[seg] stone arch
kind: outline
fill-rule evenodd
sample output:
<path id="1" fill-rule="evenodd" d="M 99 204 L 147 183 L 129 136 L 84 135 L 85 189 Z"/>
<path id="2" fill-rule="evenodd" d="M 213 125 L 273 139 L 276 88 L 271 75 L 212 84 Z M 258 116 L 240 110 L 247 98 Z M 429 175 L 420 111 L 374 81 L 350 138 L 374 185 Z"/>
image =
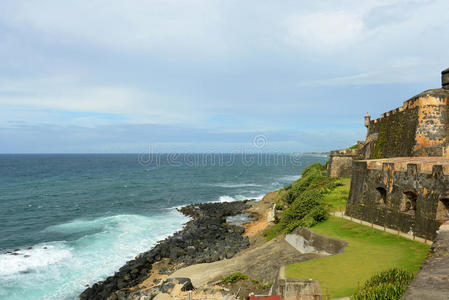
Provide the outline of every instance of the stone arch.
<path id="1" fill-rule="evenodd" d="M 415 214 L 416 210 L 416 204 L 418 195 L 417 195 L 416 191 L 410 190 L 408 191 L 404 191 L 402 197 L 401 201 L 401 205 L 400 209 L 402 213 L 403 212 L 411 214 Z"/>
<path id="2" fill-rule="evenodd" d="M 386 200 L 387 192 L 385 188 L 381 186 L 380 186 L 376 188 L 377 194 L 377 203 L 382 204 L 380 205 L 384 205 L 386 204 Z"/>

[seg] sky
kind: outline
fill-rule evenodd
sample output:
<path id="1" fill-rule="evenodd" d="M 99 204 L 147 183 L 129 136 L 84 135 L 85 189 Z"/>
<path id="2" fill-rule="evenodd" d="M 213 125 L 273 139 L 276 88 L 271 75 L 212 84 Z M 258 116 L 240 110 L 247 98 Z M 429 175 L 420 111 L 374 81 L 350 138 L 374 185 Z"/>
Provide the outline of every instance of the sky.
<path id="1" fill-rule="evenodd" d="M 294 152 L 325 151 L 347 147 L 364 138 L 366 133 L 362 116 L 368 111 L 374 119 L 384 112 L 401 106 L 403 101 L 426 89 L 441 87 L 441 71 L 449 67 L 449 0 L 306 1 L 294 0 L 140 0 L 0 0 L 0 153 L 141 153 L 150 148 L 157 152 L 237 152 L 241 151 Z M 255 142 L 262 137 L 263 144 Z"/>

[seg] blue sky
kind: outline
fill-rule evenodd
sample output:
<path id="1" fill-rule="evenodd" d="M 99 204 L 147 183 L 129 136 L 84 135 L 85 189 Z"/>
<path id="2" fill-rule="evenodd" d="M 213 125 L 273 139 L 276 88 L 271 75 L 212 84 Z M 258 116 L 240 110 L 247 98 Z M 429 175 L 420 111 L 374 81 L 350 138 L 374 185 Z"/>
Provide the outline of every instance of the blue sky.
<path id="1" fill-rule="evenodd" d="M 288 152 L 321 151 L 344 147 L 364 138 L 363 116 L 368 110 L 374 118 L 385 111 L 398 107 L 407 99 L 425 89 L 441 87 L 440 72 L 449 66 L 449 1 L 348 1 L 182 0 L 115 1 L 109 0 L 42 0 L 16 1 L 1 0 L 0 5 L 0 153 L 107 152 L 145 152 L 149 144 L 157 152 L 226 152 L 253 150 L 252 139 L 258 135 L 265 135 L 268 143 L 262 150 Z"/>

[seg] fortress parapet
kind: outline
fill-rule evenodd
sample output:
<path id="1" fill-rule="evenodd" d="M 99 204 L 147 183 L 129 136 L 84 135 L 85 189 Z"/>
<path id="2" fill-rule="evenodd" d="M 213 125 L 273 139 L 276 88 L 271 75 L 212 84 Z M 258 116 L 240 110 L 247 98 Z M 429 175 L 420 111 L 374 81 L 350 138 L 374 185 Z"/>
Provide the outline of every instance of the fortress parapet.
<path id="1" fill-rule="evenodd" d="M 436 235 L 436 231 L 443 222 L 449 220 L 449 159 L 435 158 L 414 158 L 410 160 L 403 158 L 393 158 L 395 159 L 363 160 L 354 161 L 350 195 L 346 208 L 346 215 L 389 228 L 393 228 L 432 240 Z"/>
<path id="2" fill-rule="evenodd" d="M 367 137 L 360 156 L 365 159 L 373 159 L 399 157 L 419 157 L 428 156 L 449 157 L 449 69 L 442 72 L 442 83 L 444 88 L 427 90 L 404 102 L 402 106 L 382 114 L 381 117 L 368 122 L 365 116 L 365 125 L 367 128 Z"/>
<path id="3" fill-rule="evenodd" d="M 352 166 L 353 160 L 357 158 L 358 154 L 358 148 L 347 148 L 349 149 L 337 150 L 331 151 L 329 155 L 328 168 L 327 166 L 328 175 L 333 178 L 338 177 L 351 177 L 352 171 Z"/>

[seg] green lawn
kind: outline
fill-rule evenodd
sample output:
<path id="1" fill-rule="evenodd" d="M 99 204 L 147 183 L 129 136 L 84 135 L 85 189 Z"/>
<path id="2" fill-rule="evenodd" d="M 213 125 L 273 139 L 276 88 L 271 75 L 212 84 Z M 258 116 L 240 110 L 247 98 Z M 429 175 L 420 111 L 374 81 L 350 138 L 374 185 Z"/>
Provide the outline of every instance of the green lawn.
<path id="1" fill-rule="evenodd" d="M 350 186 L 351 178 L 338 178 L 337 181 L 343 185 L 337 187 L 329 193 L 324 195 L 324 200 L 331 205 L 331 211 L 344 211 L 345 209 L 348 198 Z"/>
<path id="2" fill-rule="evenodd" d="M 358 282 L 361 285 L 375 273 L 393 267 L 398 267 L 417 272 L 429 249 L 428 245 L 416 242 L 391 234 L 339 218 L 331 216 L 327 221 L 318 224 L 311 228 L 314 232 L 344 240 L 349 243 L 344 253 L 337 255 L 286 266 L 286 275 L 290 278 L 308 278 L 319 279 L 322 289 L 328 288 L 332 298 L 350 296 L 357 290 Z"/>

